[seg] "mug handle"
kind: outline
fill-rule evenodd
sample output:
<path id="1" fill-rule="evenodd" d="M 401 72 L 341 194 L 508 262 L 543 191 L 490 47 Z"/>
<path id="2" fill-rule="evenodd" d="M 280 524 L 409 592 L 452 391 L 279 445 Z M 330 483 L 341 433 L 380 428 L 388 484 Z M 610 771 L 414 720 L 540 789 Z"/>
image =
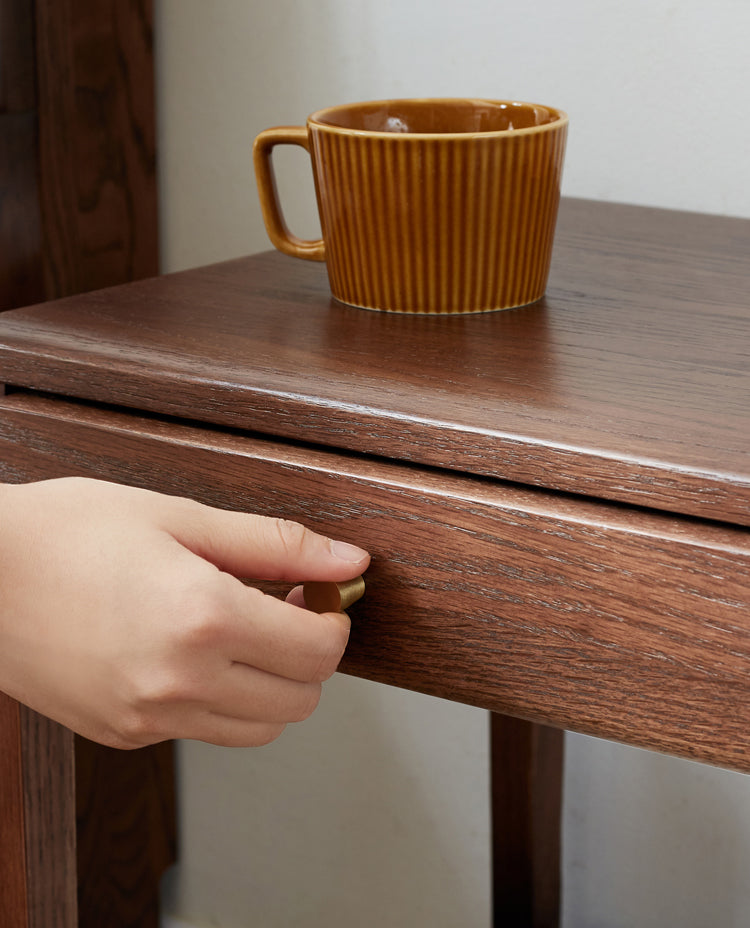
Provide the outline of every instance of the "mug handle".
<path id="1" fill-rule="evenodd" d="M 298 238 L 289 231 L 280 206 L 277 186 L 271 159 L 272 149 L 279 144 L 294 144 L 302 147 L 310 152 L 308 129 L 302 126 L 286 126 L 267 129 L 256 137 L 253 147 L 253 156 L 256 179 L 264 222 L 271 241 L 276 248 L 285 254 L 308 260 L 325 261 L 325 247 L 323 239 L 315 240 L 306 240 Z"/>

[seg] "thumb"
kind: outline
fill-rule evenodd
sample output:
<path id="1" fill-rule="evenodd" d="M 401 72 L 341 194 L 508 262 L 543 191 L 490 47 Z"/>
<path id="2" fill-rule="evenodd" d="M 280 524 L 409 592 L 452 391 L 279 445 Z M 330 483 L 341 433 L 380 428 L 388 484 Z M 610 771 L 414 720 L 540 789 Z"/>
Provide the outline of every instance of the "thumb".
<path id="1" fill-rule="evenodd" d="M 192 518 L 183 521 L 170 532 L 184 546 L 221 569 L 238 577 L 285 581 L 320 580 L 347 580 L 364 572 L 370 561 L 369 553 L 358 546 L 327 538 L 296 522 L 270 517 L 218 509 L 195 503 L 196 511 Z"/>

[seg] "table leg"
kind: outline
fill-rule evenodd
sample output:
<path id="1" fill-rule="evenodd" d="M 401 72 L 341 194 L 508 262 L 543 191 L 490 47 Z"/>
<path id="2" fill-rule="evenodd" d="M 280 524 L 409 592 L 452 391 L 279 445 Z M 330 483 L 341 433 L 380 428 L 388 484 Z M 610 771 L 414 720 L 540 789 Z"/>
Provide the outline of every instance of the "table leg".
<path id="1" fill-rule="evenodd" d="M 159 923 L 159 887 L 162 874 L 176 858 L 176 819 L 174 793 L 173 744 L 169 742 L 132 751 L 122 751 L 98 745 L 77 736 L 75 742 L 78 888 L 79 927 L 157 927 Z"/>
<path id="2" fill-rule="evenodd" d="M 0 693 L 0 927 L 158 926 L 159 878 L 175 857 L 175 808 L 171 742 L 135 751 L 119 751 L 95 745 Z"/>
<path id="3" fill-rule="evenodd" d="M 15 701 L 0 692 L 0 830 L 2 834 L 0 841 L 0 927 L 28 927 L 26 892 L 26 881 L 24 835 L 22 761 L 21 757 L 19 707 Z"/>
<path id="4" fill-rule="evenodd" d="M 0 824 L 3 834 L 0 847 L 0 926 L 49 927 L 72 927 L 77 926 L 75 840 L 73 734 L 67 730 L 0 693 Z"/>
<path id="5" fill-rule="evenodd" d="M 563 734 L 561 730 L 494 713 L 491 717 L 491 735 L 493 888 L 494 926 L 559 927 L 561 820 L 563 756 Z"/>

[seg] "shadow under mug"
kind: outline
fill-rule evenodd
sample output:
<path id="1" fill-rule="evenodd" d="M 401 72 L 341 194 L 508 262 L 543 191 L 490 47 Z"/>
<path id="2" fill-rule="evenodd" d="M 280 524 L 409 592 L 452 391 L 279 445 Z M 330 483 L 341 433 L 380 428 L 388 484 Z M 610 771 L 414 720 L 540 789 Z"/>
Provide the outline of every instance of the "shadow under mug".
<path id="1" fill-rule="evenodd" d="M 271 241 L 280 251 L 296 257 L 326 262 L 332 295 L 348 305 L 383 311 L 435 314 L 483 312 L 522 306 L 542 298 L 547 284 L 559 200 L 568 118 L 558 109 L 529 103 L 460 98 L 454 99 L 404 99 L 343 105 L 314 112 L 303 127 L 276 127 L 261 132 L 254 142 L 254 164 L 263 217 Z M 294 237 L 285 224 L 274 176 L 271 151 L 279 144 L 297 144 L 310 152 L 322 233 L 320 241 Z"/>

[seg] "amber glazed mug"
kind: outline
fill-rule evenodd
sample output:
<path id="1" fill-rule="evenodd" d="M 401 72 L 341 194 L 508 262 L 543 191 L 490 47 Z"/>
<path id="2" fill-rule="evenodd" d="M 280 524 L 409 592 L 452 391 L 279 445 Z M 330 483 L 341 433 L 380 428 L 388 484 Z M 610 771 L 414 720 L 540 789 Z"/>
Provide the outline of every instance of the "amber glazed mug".
<path id="1" fill-rule="evenodd" d="M 332 295 L 346 304 L 382 311 L 435 314 L 482 312 L 521 306 L 537 301 L 545 293 L 557 214 L 568 119 L 559 109 L 528 103 L 463 98 L 459 99 L 409 99 L 359 103 L 320 110 L 309 116 L 306 127 L 275 127 L 260 133 L 254 143 L 254 164 L 264 221 L 273 245 L 290 256 L 326 262 Z M 320 241 L 301 240 L 290 233 L 285 223 L 274 178 L 271 152 L 278 144 L 297 144 L 310 152 L 322 232 Z"/>

